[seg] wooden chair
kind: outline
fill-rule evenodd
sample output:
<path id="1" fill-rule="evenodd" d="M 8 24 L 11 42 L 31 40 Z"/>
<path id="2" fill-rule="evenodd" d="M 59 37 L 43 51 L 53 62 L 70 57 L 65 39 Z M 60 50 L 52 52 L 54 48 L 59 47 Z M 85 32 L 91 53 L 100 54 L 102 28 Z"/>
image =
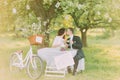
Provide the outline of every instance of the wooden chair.
<path id="1" fill-rule="evenodd" d="M 67 66 L 71 66 L 74 65 L 74 61 L 71 53 L 66 51 L 62 54 L 54 57 L 55 67 L 46 66 L 45 75 L 45 76 L 50 77 L 61 77 L 61 78 L 65 77 L 66 72 L 67 68 Z"/>

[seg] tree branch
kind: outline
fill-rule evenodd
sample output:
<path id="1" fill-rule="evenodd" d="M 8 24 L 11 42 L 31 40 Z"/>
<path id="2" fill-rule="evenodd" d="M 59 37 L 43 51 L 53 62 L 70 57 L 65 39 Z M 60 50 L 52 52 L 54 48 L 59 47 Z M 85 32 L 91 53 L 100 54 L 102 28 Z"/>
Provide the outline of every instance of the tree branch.
<path id="1" fill-rule="evenodd" d="M 79 25 L 79 20 L 84 12 L 86 11 L 82 10 L 81 14 L 80 14 L 77 16 L 75 16 L 76 11 L 77 9 L 71 14 L 70 14 L 72 17 L 74 21 L 76 26 L 78 27 Z"/>
<path id="2" fill-rule="evenodd" d="M 47 11 L 47 16 L 50 20 L 51 19 L 54 17 L 55 17 L 56 14 L 55 9 L 56 7 L 55 6 L 59 0 L 55 0 L 51 5 Z"/>
<path id="3" fill-rule="evenodd" d="M 42 17 L 42 18 L 46 16 L 45 10 L 43 6 L 43 0 L 33 0 L 29 2 L 31 8 L 34 12 L 37 17 Z"/>

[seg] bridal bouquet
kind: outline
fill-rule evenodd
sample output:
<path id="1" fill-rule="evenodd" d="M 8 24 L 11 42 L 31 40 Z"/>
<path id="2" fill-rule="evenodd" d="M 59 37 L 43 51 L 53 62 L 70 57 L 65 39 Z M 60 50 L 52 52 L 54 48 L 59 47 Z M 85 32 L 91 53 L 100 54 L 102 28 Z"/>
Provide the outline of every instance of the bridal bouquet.
<path id="1" fill-rule="evenodd" d="M 65 51 L 66 49 L 65 45 L 62 45 L 60 49 L 60 51 Z"/>
<path id="2" fill-rule="evenodd" d="M 67 50 L 66 49 L 62 47 L 60 50 L 63 51 Z"/>

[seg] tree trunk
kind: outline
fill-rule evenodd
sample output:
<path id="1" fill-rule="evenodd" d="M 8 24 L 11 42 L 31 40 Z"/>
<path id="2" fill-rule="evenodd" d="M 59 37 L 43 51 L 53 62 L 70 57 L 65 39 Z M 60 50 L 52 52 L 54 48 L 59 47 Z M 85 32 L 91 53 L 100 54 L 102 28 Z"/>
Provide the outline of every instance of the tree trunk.
<path id="1" fill-rule="evenodd" d="M 55 17 L 56 17 L 57 14 L 55 10 L 56 10 L 56 6 L 55 8 L 56 3 L 60 0 L 55 0 L 47 10 L 44 6 L 46 6 L 44 4 L 44 0 L 30 0 L 29 4 L 31 8 L 31 10 L 33 10 L 36 16 L 36 17 L 40 17 L 42 22 L 42 29 L 41 27 L 42 32 L 44 35 L 44 47 L 50 46 L 49 45 L 49 35 L 48 28 L 49 30 L 50 21 Z"/>
<path id="2" fill-rule="evenodd" d="M 50 41 L 49 36 L 50 36 L 48 31 L 50 22 L 51 20 L 50 21 L 46 23 L 46 24 L 45 26 L 43 22 L 42 26 L 43 26 L 41 30 L 42 30 L 42 32 L 44 35 L 44 47 L 49 47 L 49 43 Z M 48 21 L 46 20 L 48 19 L 44 20 L 44 21 Z"/>
<path id="3" fill-rule="evenodd" d="M 81 31 L 81 34 L 83 47 L 87 47 L 87 29 L 83 29 L 79 31 Z"/>
<path id="4" fill-rule="evenodd" d="M 49 34 L 47 33 L 46 32 L 45 37 L 44 46 L 47 47 L 49 47 L 49 40 L 50 42 L 49 38 Z"/>

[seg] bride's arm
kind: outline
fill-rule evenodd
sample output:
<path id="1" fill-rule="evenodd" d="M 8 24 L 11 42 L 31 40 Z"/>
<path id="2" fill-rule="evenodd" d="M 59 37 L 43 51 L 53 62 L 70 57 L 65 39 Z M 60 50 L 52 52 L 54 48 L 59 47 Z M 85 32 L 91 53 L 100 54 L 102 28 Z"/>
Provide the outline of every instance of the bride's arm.
<path id="1" fill-rule="evenodd" d="M 55 47 L 60 47 L 59 40 L 56 36 L 53 42 L 52 47 L 57 48 Z"/>
<path id="2" fill-rule="evenodd" d="M 58 44 L 54 45 L 52 45 L 53 48 L 60 47 L 60 45 Z"/>

